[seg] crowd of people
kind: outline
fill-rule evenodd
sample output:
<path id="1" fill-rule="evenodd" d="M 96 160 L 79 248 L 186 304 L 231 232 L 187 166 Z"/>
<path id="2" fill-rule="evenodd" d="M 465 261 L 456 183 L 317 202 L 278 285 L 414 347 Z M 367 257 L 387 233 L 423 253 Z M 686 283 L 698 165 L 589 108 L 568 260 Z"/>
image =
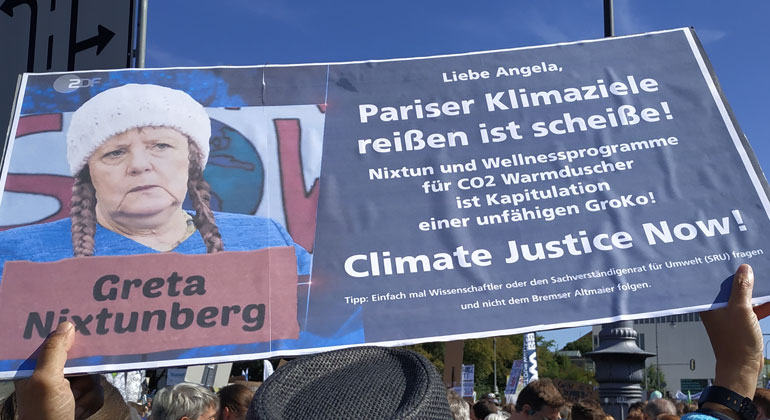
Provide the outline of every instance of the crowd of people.
<path id="1" fill-rule="evenodd" d="M 255 392 L 240 384 L 229 385 L 216 393 L 199 385 L 182 383 L 162 389 L 155 394 L 148 413 L 140 407 L 127 405 L 117 390 L 101 376 L 90 375 L 65 378 L 63 372 L 67 354 L 75 338 L 73 324 L 64 322 L 47 338 L 42 347 L 32 377 L 15 382 L 16 391 L 0 406 L 0 420 L 149 419 L 153 420 L 312 419 L 559 420 L 613 420 L 596 400 L 585 400 L 567 404 L 552 381 L 545 379 L 531 382 L 519 394 L 515 403 L 502 405 L 493 393 L 471 405 L 445 386 L 437 371 L 427 359 L 417 353 L 397 348 L 356 347 L 297 358 L 276 371 Z M 754 277 L 750 266 L 742 265 L 735 274 L 727 307 L 700 314 L 716 357 L 716 369 L 713 385 L 702 392 L 698 407 L 661 398 L 631 405 L 625 418 L 635 420 L 765 420 L 770 412 L 770 390 L 756 388 L 756 381 L 764 362 L 761 330 L 757 319 L 770 313 L 769 303 L 753 309 L 751 301 Z"/>
<path id="2" fill-rule="evenodd" d="M 254 390 L 247 386 L 239 383 L 230 384 L 222 388 L 216 393 L 206 387 L 191 383 L 181 383 L 161 389 L 145 404 L 134 402 L 126 402 L 117 389 L 101 375 L 82 376 L 85 380 L 80 384 L 73 382 L 79 388 L 73 388 L 73 395 L 77 394 L 75 418 L 86 418 L 90 420 L 142 420 L 150 418 L 154 420 L 244 420 L 250 403 L 254 395 Z M 16 393 L 13 393 L 0 407 L 0 420 L 13 420 L 32 418 L 24 416 L 24 412 L 19 410 Z"/>
<path id="3" fill-rule="evenodd" d="M 607 413 L 596 399 L 585 399 L 575 402 L 570 402 L 563 400 L 558 390 L 548 378 L 530 383 L 519 395 L 516 404 L 510 403 L 502 404 L 495 394 L 488 394 L 471 406 L 451 389 L 448 393 L 448 399 L 454 420 L 531 420 L 535 418 L 547 420 L 620 420 Z M 698 411 L 697 404 L 691 402 L 687 403 L 657 396 L 653 392 L 648 401 L 641 401 L 631 404 L 624 418 L 626 420 L 678 420 L 687 413 Z M 770 408 L 770 400 L 766 399 L 759 401 L 761 395 L 770 395 L 770 390 L 758 389 L 754 401 L 758 408 L 763 404 Z"/>

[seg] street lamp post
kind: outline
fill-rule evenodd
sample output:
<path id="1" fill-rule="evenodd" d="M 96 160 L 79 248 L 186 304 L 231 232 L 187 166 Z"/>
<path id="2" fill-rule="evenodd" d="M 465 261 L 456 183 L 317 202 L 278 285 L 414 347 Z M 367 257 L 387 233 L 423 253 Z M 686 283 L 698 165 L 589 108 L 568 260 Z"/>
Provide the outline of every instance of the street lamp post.
<path id="1" fill-rule="evenodd" d="M 660 370 L 658 366 L 660 365 L 659 360 L 658 334 L 658 328 L 659 318 L 654 318 L 655 326 L 655 372 L 654 372 L 656 380 L 656 385 L 655 389 L 659 391 L 661 390 L 660 377 Z"/>
<path id="2" fill-rule="evenodd" d="M 599 385 L 599 401 L 607 414 L 612 415 L 614 419 L 625 420 L 631 404 L 642 399 L 642 391 L 640 384 L 644 375 L 645 360 L 655 354 L 646 352 L 639 348 L 636 343 L 637 334 L 633 327 L 633 321 L 620 321 L 609 324 L 604 324 L 599 334 L 599 345 L 594 351 L 584 354 L 596 363 L 595 377 Z"/>
<path id="3" fill-rule="evenodd" d="M 499 391 L 497 383 L 497 376 L 496 361 L 497 357 L 496 350 L 496 337 L 493 337 L 493 348 L 494 358 L 493 362 L 494 376 L 493 374 L 494 382 L 493 391 L 496 396 L 498 395 Z"/>
<path id="4" fill-rule="evenodd" d="M 765 381 L 763 382 L 766 382 L 761 385 L 763 386 L 767 386 L 768 381 L 767 372 L 767 364 L 765 364 L 764 367 L 765 372 L 763 376 Z M 767 360 L 767 344 L 770 343 L 770 340 L 766 340 L 768 341 L 765 341 L 765 360 Z M 761 334 L 764 335 L 770 335 L 770 334 Z"/>

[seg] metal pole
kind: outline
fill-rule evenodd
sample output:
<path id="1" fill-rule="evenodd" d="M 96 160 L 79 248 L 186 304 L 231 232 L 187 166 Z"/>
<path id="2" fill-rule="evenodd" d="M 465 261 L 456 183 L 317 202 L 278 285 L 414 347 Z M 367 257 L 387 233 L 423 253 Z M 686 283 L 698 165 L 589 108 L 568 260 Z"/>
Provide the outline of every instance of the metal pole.
<path id="1" fill-rule="evenodd" d="M 137 68 L 145 68 L 146 38 L 147 12 L 149 0 L 140 0 L 138 29 L 139 31 L 137 45 Z"/>
<path id="2" fill-rule="evenodd" d="M 764 376 L 765 382 L 762 386 L 766 386 L 768 383 L 768 374 L 767 376 L 768 368 L 766 363 L 763 368 L 765 372 L 763 376 Z M 765 359 L 768 359 L 768 355 L 767 351 L 768 349 L 768 345 L 770 342 L 770 340 L 769 340 L 765 342 L 765 348 L 764 346 L 765 352 Z M 763 334 L 763 336 L 764 336 L 769 334 Z"/>
<path id="3" fill-rule="evenodd" d="M 497 397 L 499 391 L 497 383 L 497 379 L 496 358 L 496 337 L 493 337 L 493 347 L 494 359 L 493 363 L 494 375 L 494 384 L 493 391 Z"/>
<path id="4" fill-rule="evenodd" d="M 656 354 L 655 359 L 656 357 L 655 369 L 655 373 L 657 385 L 656 386 L 656 390 L 660 391 L 660 380 L 659 359 L 658 336 L 658 324 L 659 318 L 655 317 L 655 336 Z"/>
<path id="5" fill-rule="evenodd" d="M 604 0 L 604 37 L 615 37 L 614 26 L 613 1 L 614 0 Z"/>

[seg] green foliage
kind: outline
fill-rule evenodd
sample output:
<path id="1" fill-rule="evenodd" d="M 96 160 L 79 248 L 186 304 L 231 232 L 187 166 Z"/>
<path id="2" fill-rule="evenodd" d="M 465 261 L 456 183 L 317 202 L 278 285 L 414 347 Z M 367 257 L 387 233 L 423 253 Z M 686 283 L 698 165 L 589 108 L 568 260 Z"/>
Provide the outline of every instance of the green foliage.
<path id="1" fill-rule="evenodd" d="M 492 392 L 494 388 L 494 347 L 492 338 L 465 340 L 463 358 L 463 364 L 473 364 L 475 368 L 475 391 L 480 395 Z M 522 358 L 522 346 L 523 340 L 521 335 L 496 337 L 497 349 L 497 385 L 500 392 L 504 390 L 507 376 L 510 372 L 513 360 Z"/>
<path id="2" fill-rule="evenodd" d="M 575 350 L 580 351 L 581 355 L 593 351 L 592 337 L 591 333 L 587 333 L 587 334 L 572 342 L 567 343 L 562 350 L 573 351 Z"/>
<path id="3" fill-rule="evenodd" d="M 576 365 L 566 355 L 557 355 L 555 352 L 555 343 L 550 340 L 545 340 L 538 336 L 538 354 L 539 376 L 546 378 L 556 378 L 592 384 L 595 383 L 594 373 L 586 370 Z M 592 351 L 591 336 L 588 334 L 579 339 L 565 345 L 564 350 L 579 350 L 582 354 Z"/>
<path id="4" fill-rule="evenodd" d="M 403 347 L 421 354 L 427 358 L 436 368 L 441 375 L 444 369 L 445 345 L 443 342 L 439 343 L 425 343 Z"/>
<path id="5" fill-rule="evenodd" d="M 537 345 L 538 371 L 540 377 L 559 378 L 588 383 L 594 383 L 593 372 L 589 372 L 575 365 L 565 356 L 556 355 L 555 341 L 545 339 L 541 336 L 537 336 Z M 475 366 L 475 389 L 478 395 L 482 395 L 492 392 L 494 388 L 494 349 L 493 338 L 464 340 L 463 364 L 471 364 Z M 502 393 L 505 388 L 507 378 L 514 360 L 523 358 L 523 335 L 512 335 L 496 337 L 497 357 L 497 382 L 498 390 Z M 445 347 L 444 343 L 425 343 L 406 347 L 423 355 L 434 364 L 439 372 L 443 372 L 444 364 Z M 585 336 L 578 340 L 568 344 L 582 351 L 585 347 Z M 591 339 L 588 335 L 588 352 L 590 348 Z"/>
<path id="6" fill-rule="evenodd" d="M 665 378 L 663 372 L 655 365 L 649 365 L 645 370 L 642 384 L 643 388 L 649 391 L 656 390 L 661 390 L 665 388 L 666 384 Z"/>
<path id="7" fill-rule="evenodd" d="M 542 337 L 538 336 L 537 341 L 538 375 L 543 378 L 556 378 L 565 379 L 588 383 L 593 380 L 593 374 L 582 369 L 574 365 L 567 356 L 555 354 L 555 342 L 551 340 L 546 340 Z"/>

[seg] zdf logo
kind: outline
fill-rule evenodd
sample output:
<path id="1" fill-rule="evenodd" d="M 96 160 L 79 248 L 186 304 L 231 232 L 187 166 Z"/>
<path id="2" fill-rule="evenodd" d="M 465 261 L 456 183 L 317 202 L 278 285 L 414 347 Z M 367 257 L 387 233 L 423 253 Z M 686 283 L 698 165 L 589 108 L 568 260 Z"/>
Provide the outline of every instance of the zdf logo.
<path id="1" fill-rule="evenodd" d="M 81 78 L 76 75 L 64 75 L 54 80 L 53 86 L 55 90 L 61 93 L 69 93 L 79 88 L 86 87 L 90 87 L 100 83 L 102 78 Z"/>

